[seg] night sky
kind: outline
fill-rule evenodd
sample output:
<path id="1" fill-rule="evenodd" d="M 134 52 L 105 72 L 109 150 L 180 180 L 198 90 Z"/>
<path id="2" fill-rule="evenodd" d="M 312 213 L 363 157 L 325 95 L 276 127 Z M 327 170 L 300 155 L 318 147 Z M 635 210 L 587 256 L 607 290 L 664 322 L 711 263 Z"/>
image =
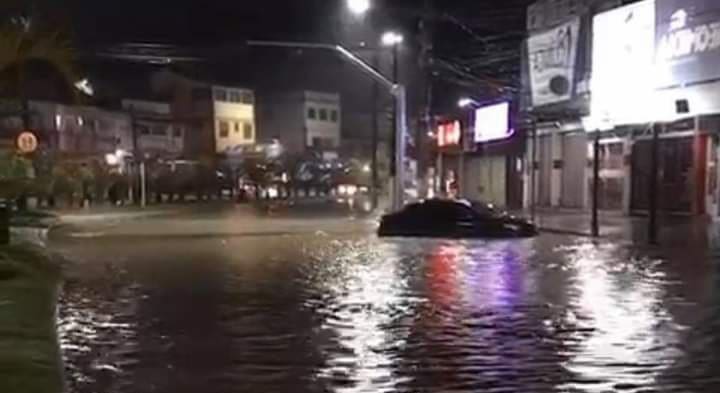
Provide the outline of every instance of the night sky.
<path id="1" fill-rule="evenodd" d="M 166 1 L 144 0 L 105 1 L 91 0 L 35 0 L 32 9 L 53 23 L 72 33 L 78 51 L 86 61 L 103 48 L 119 43 L 144 42 L 175 45 L 189 53 L 203 55 L 206 61 L 201 64 L 193 64 L 190 68 L 206 70 L 219 78 L 252 85 L 297 85 L 299 81 L 328 88 L 338 84 L 351 91 L 361 90 L 362 78 L 348 78 L 348 72 L 339 61 L 322 54 L 275 53 L 233 51 L 249 38 L 340 42 L 354 48 L 362 42 L 372 46 L 382 32 L 391 28 L 403 31 L 408 39 L 401 70 L 407 82 L 411 83 L 418 72 L 417 62 L 419 45 L 418 26 L 423 10 L 423 0 L 374 0 L 373 11 L 363 21 L 350 17 L 341 0 L 223 0 L 180 0 Z M 496 94 L 510 94 L 510 89 L 500 93 L 497 86 L 517 87 L 519 79 L 519 48 L 524 37 L 525 9 L 532 0 L 433 0 L 434 83 L 448 95 L 438 99 L 436 105 L 448 107 L 460 95 L 482 96 Z M 28 0 L 3 0 L 0 11 L 28 9 Z M 386 55 L 380 59 L 381 67 L 389 68 L 389 60 Z M 269 70 L 275 70 L 274 77 L 268 78 Z M 234 48 L 231 51 L 216 48 Z M 97 62 L 89 66 L 97 68 Z"/>

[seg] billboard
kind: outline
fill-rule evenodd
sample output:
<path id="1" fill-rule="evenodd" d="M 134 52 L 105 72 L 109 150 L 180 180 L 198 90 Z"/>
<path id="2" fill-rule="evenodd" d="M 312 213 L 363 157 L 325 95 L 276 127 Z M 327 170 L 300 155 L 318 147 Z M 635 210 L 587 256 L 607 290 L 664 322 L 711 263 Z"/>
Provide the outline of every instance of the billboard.
<path id="1" fill-rule="evenodd" d="M 713 80 L 720 78 L 720 0 L 657 0 L 656 23 L 656 62 L 658 74 L 658 87 L 683 86 L 683 85 Z"/>
<path id="2" fill-rule="evenodd" d="M 442 123 L 438 125 L 437 139 L 439 147 L 451 146 L 455 146 L 460 144 L 462 132 L 462 127 L 460 121 L 453 121 L 451 122 Z"/>
<path id="3" fill-rule="evenodd" d="M 511 126 L 510 121 L 510 102 L 504 102 L 497 104 L 479 108 L 475 110 L 474 141 L 477 143 L 481 143 L 501 140 L 506 139 L 513 135 L 514 131 Z"/>
<path id="4" fill-rule="evenodd" d="M 590 83 L 591 97 L 591 113 L 598 121 L 620 124 L 628 124 L 645 122 L 650 114 L 644 113 L 643 108 L 651 107 L 656 82 L 654 76 L 655 24 L 655 0 L 646 0 L 595 15 L 593 19 L 592 56 L 592 75 Z"/>
<path id="5" fill-rule="evenodd" d="M 576 18 L 559 26 L 530 36 L 527 41 L 528 51 L 532 106 L 536 107 L 570 100 L 573 94 L 580 28 L 580 18 Z"/>

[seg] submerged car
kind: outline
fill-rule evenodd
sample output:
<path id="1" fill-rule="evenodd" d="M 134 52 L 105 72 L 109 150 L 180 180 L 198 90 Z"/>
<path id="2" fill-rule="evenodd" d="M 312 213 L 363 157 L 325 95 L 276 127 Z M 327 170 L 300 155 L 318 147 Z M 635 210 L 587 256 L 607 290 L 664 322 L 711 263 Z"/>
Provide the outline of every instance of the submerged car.
<path id="1" fill-rule="evenodd" d="M 429 237 L 452 238 L 498 238 L 531 237 L 538 234 L 537 228 L 532 222 L 495 209 L 492 205 L 476 202 L 461 200 L 433 199 L 407 205 L 403 210 L 382 217 L 378 233 L 382 237 Z"/>

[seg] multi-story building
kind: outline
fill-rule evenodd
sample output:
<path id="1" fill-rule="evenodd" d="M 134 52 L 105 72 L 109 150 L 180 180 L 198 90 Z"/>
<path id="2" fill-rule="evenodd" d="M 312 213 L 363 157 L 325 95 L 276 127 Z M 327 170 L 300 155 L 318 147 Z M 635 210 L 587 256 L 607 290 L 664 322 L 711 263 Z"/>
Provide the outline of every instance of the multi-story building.
<path id="1" fill-rule="evenodd" d="M 120 150 L 131 151 L 133 147 L 132 124 L 130 116 L 125 112 L 105 110 L 96 107 L 84 106 L 73 106 L 47 102 L 32 101 L 29 106 L 31 113 L 31 128 L 43 136 L 49 148 L 62 154 L 81 157 L 86 156 L 93 156 L 102 157 L 106 154 Z"/>
<path id="2" fill-rule="evenodd" d="M 278 139 L 288 152 L 300 152 L 311 149 L 321 152 L 328 158 L 336 157 L 341 141 L 341 130 L 342 126 L 341 111 L 341 99 L 339 93 L 327 93 L 311 91 L 301 91 L 270 96 L 264 101 L 260 111 L 260 123 L 261 139 L 265 140 Z"/>
<path id="3" fill-rule="evenodd" d="M 255 100 L 254 93 L 251 89 L 218 85 L 194 80 L 170 71 L 162 71 L 151 77 L 151 87 L 154 93 L 169 98 L 173 120 L 187 125 L 185 136 L 185 150 L 188 157 L 213 156 L 229 152 L 256 143 Z"/>
<path id="4" fill-rule="evenodd" d="M 128 99 L 124 99 L 121 106 L 131 117 L 134 134 L 134 148 L 143 154 L 147 154 L 164 158 L 177 158 L 183 155 L 185 146 L 184 139 L 186 131 L 185 123 L 173 120 L 170 104 L 166 102 Z"/>

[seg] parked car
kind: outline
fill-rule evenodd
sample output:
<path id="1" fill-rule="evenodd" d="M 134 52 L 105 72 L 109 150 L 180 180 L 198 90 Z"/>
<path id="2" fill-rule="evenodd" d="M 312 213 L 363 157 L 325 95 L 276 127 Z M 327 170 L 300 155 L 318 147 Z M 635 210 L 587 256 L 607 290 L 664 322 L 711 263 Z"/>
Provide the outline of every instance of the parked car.
<path id="1" fill-rule="evenodd" d="M 532 237 L 538 234 L 536 226 L 531 222 L 496 209 L 491 205 L 479 202 L 460 200 L 432 199 L 408 205 L 401 211 L 383 216 L 377 234 L 382 237 L 429 237 L 452 238 L 493 238 Z"/>

